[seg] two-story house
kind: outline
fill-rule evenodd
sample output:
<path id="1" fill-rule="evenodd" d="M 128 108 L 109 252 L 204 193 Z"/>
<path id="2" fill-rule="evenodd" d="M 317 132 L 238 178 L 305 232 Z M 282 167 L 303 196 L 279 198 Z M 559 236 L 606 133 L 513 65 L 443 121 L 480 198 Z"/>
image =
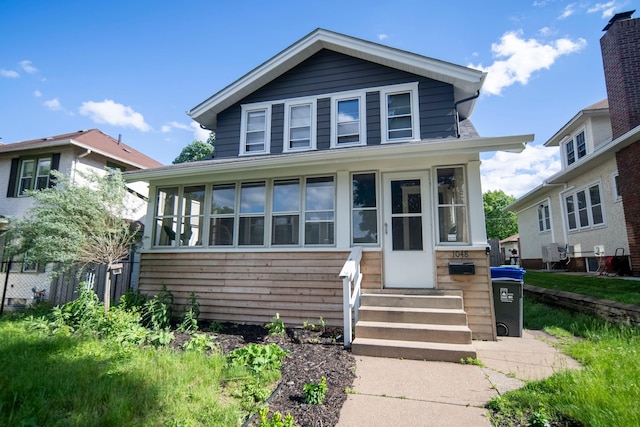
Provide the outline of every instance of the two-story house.
<path id="1" fill-rule="evenodd" d="M 216 132 L 216 145 L 213 160 L 126 173 L 126 179 L 150 182 L 148 220 L 141 266 L 140 289 L 154 294 L 165 284 L 182 301 L 193 291 L 199 296 L 202 317 L 222 321 L 266 323 L 277 313 L 287 324 L 296 325 L 322 317 L 327 325 L 343 325 L 343 287 L 338 275 L 353 248 L 362 248 L 363 293 L 454 294 L 462 304 L 457 311 L 477 338 L 495 339 L 487 248 L 479 170 L 479 152 L 502 150 L 520 152 L 533 135 L 480 137 L 469 120 L 485 77 L 483 72 L 321 29 L 317 29 L 190 110 L 188 114 L 205 128 Z"/>
<path id="2" fill-rule="evenodd" d="M 97 129 L 92 129 L 37 139 L 0 145 L 0 260 L 4 261 L 4 231 L 12 218 L 22 218 L 33 205 L 33 199 L 25 193 L 29 190 L 43 189 L 55 185 L 50 175 L 53 169 L 73 176 L 79 172 L 87 172 L 105 173 L 109 168 L 118 169 L 124 172 L 161 166 L 162 164 L 129 146 Z M 13 301 L 32 298 L 31 287 L 35 286 L 49 295 L 49 275 L 44 266 L 15 264 L 6 296 L 8 305 Z M 130 192 L 127 202 L 132 209 L 132 217 L 127 219 L 144 223 L 146 211 L 146 205 L 140 196 L 145 197 L 149 194 L 147 183 L 129 183 Z M 29 276 L 20 278 L 20 272 Z"/>
<path id="3" fill-rule="evenodd" d="M 544 145 L 559 148 L 562 166 L 560 171 L 506 208 L 517 213 L 520 233 L 521 265 L 528 269 L 559 268 L 580 272 L 596 272 L 610 274 L 623 274 L 638 273 L 640 235 L 639 231 L 637 186 L 640 182 L 640 175 L 637 168 L 640 128 L 640 78 L 637 71 L 640 64 L 640 19 L 631 19 L 632 11 L 615 15 L 604 29 L 607 33 L 600 39 L 608 98 L 583 109 L 556 132 Z M 634 269 L 630 262 L 635 259 Z"/>

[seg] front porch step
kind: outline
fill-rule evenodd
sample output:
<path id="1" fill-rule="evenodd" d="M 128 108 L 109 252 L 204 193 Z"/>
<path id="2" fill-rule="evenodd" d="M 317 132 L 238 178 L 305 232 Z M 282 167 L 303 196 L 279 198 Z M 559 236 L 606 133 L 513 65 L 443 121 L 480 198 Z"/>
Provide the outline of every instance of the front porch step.
<path id="1" fill-rule="evenodd" d="M 369 321 L 359 321 L 357 324 L 357 338 L 366 338 L 390 340 L 411 341 L 456 344 L 470 344 L 472 341 L 472 334 L 470 329 L 465 325 L 420 324 L 414 323 L 396 323 Z"/>
<path id="2" fill-rule="evenodd" d="M 418 360 L 454 362 L 460 362 L 461 359 L 472 358 L 476 358 L 476 351 L 472 344 L 451 344 L 427 342 L 408 341 L 398 340 L 391 340 L 357 337 L 352 343 L 352 352 L 357 355 L 377 357 L 400 358 Z"/>
<path id="3" fill-rule="evenodd" d="M 452 325 L 467 325 L 467 316 L 465 311 L 461 309 L 442 309 L 430 308 L 398 307 L 370 306 L 361 306 L 359 310 L 359 319 L 362 321 L 372 321 L 398 323 L 416 323 L 429 324 Z"/>
<path id="4" fill-rule="evenodd" d="M 361 305 L 366 306 L 400 307 L 415 308 L 453 309 L 463 309 L 463 301 L 462 296 L 456 295 L 417 295 L 411 294 L 407 295 L 389 294 L 362 294 L 361 299 Z"/>

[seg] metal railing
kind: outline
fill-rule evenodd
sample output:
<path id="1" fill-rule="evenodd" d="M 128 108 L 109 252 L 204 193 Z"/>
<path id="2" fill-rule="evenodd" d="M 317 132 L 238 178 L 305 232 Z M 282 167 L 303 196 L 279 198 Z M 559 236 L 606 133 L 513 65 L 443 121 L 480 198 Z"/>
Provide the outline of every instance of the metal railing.
<path id="1" fill-rule="evenodd" d="M 362 247 L 353 248 L 340 273 L 339 276 L 343 281 L 343 305 L 344 317 L 343 315 L 344 327 L 343 334 L 345 347 L 350 347 L 353 335 L 352 333 L 353 323 L 357 322 L 358 318 L 358 312 L 360 304 L 361 284 L 363 276 L 360 269 L 360 263 L 362 256 Z"/>

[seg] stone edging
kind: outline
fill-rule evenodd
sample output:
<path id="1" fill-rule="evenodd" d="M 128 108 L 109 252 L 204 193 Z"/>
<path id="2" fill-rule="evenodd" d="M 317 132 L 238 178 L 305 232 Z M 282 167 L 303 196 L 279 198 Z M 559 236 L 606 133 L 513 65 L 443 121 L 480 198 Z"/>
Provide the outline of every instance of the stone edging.
<path id="1" fill-rule="evenodd" d="M 589 296 L 563 291 L 538 287 L 524 284 L 524 294 L 538 301 L 546 304 L 568 309 L 597 315 L 611 321 L 620 322 L 640 326 L 640 307 L 635 305 L 627 304 L 609 300 L 599 299 Z"/>

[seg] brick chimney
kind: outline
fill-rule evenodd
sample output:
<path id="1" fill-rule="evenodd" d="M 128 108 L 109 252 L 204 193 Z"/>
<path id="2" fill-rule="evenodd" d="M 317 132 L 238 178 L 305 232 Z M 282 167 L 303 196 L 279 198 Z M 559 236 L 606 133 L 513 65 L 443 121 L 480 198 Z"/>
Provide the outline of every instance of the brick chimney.
<path id="1" fill-rule="evenodd" d="M 600 40 L 612 129 L 614 139 L 622 135 L 640 124 L 640 19 L 630 19 L 634 11 L 619 13 L 613 16 L 603 31 L 607 31 Z"/>

